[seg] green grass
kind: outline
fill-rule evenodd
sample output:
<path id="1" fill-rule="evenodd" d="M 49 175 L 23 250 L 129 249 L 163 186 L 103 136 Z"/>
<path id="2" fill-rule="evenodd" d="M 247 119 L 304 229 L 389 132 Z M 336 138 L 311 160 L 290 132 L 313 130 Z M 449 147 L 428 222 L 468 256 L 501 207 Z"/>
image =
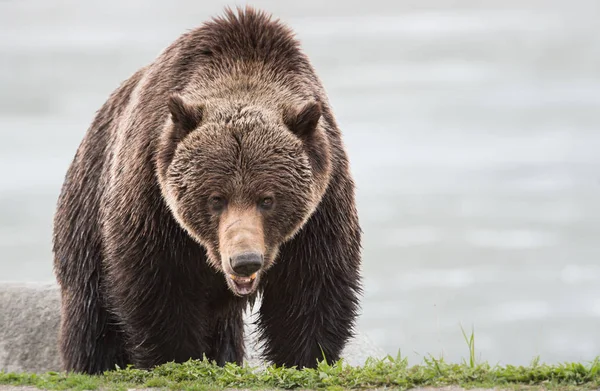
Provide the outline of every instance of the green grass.
<path id="1" fill-rule="evenodd" d="M 476 363 L 473 356 L 474 350 L 471 359 L 460 364 L 447 363 L 442 359 L 427 358 L 422 365 L 409 366 L 406 359 L 389 357 L 380 360 L 370 359 L 363 367 L 351 367 L 341 361 L 331 365 L 321 361 L 317 369 L 296 370 L 291 368 L 271 367 L 261 370 L 233 365 L 219 367 L 206 360 L 191 361 L 181 364 L 168 363 L 149 371 L 130 368 L 107 372 L 99 376 L 91 376 L 61 373 L 31 374 L 0 373 L 0 384 L 17 385 L 29 385 L 44 389 L 61 390 L 65 389 L 86 390 L 104 389 L 125 390 L 131 388 L 154 387 L 190 390 L 213 390 L 229 388 L 264 389 L 322 389 L 339 390 L 346 389 L 385 388 L 406 389 L 419 386 L 459 385 L 467 388 L 478 387 L 492 387 L 508 389 L 550 389 L 563 390 L 600 388 L 600 358 L 588 364 L 570 363 L 555 365 L 540 364 L 536 359 L 529 366 L 492 366 L 486 363 Z"/>
<path id="2" fill-rule="evenodd" d="M 469 358 L 458 365 L 431 356 L 424 359 L 421 365 L 409 366 L 407 358 L 388 356 L 382 359 L 370 359 L 361 367 L 352 367 L 341 360 L 333 364 L 321 361 L 316 369 L 298 369 L 271 366 L 261 369 L 231 364 L 221 367 L 207 360 L 191 360 L 183 364 L 168 363 L 157 367 L 150 371 L 131 368 L 119 369 L 96 376 L 51 372 L 40 375 L 36 374 L 8 373 L 0 371 L 0 385 L 23 385 L 52 390 L 122 390 L 151 387 L 184 390 L 217 390 L 237 388 L 252 389 L 324 389 L 331 390 L 387 388 L 400 389 L 429 386 L 461 386 L 467 388 L 481 387 L 502 389 L 587 390 L 600 390 L 600 357 L 589 363 L 566 363 L 555 365 L 540 364 L 539 359 L 534 359 L 529 366 L 493 366 L 487 363 L 478 363 L 476 359 L 474 331 L 468 336 L 463 329 L 462 333 L 469 350 Z"/>

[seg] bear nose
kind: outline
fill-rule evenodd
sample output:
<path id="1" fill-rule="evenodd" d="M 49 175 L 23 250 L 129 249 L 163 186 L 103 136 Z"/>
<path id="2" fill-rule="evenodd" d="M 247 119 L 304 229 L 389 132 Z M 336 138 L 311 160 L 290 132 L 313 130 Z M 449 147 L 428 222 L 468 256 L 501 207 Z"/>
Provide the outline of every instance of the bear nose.
<path id="1" fill-rule="evenodd" d="M 256 272 L 262 267 L 263 263 L 263 256 L 258 253 L 244 253 L 230 258 L 230 263 L 233 270 L 237 275 L 246 277 L 250 276 Z"/>

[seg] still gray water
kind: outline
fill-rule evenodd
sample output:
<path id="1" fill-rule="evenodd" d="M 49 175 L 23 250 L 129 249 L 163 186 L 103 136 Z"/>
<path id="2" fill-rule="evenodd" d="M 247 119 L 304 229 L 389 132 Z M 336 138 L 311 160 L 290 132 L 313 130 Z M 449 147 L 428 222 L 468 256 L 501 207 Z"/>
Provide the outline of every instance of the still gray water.
<path id="1" fill-rule="evenodd" d="M 400 350 L 414 364 L 430 353 L 456 362 L 469 354 L 460 329 L 475 330 L 478 357 L 496 363 L 526 364 L 537 354 L 546 362 L 589 360 L 600 354 L 600 22 L 600 2 L 594 0 L 564 1 L 538 0 L 449 1 L 435 0 L 383 1 L 286 1 L 263 0 L 252 3 L 283 18 L 296 32 L 323 81 L 344 134 L 357 186 L 358 206 L 364 233 L 363 260 L 365 291 L 359 328 L 393 356 Z M 0 280 L 41 281 L 53 280 L 51 245 L 52 215 L 64 174 L 94 113 L 121 81 L 149 62 L 182 32 L 221 12 L 224 1 L 93 1 L 0 1 Z"/>

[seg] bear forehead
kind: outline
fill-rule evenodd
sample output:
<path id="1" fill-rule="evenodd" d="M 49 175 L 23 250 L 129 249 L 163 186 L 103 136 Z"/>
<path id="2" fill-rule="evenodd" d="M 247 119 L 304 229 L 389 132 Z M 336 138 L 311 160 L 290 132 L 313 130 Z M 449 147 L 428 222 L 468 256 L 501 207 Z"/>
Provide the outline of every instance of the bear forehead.
<path id="1" fill-rule="evenodd" d="M 225 124 L 214 123 L 205 125 L 193 132 L 185 141 L 190 152 L 198 153 L 212 159 L 226 161 L 232 158 L 245 158 L 257 162 L 265 160 L 303 160 L 303 143 L 288 129 L 283 126 L 275 126 L 259 122 L 247 122 L 243 124 L 233 122 Z"/>
<path id="2" fill-rule="evenodd" d="M 275 122 L 278 117 L 264 107 L 244 102 L 234 101 L 228 102 L 222 99 L 214 99 L 216 100 L 207 102 L 206 109 L 208 119 L 218 123 L 228 124 L 237 127 L 249 127 L 266 126 Z"/>
<path id="3" fill-rule="evenodd" d="M 304 165 L 309 163 L 304 152 L 304 144 L 291 131 L 284 126 L 276 126 L 260 123 L 248 123 L 244 127 L 236 123 L 222 124 L 212 123 L 201 127 L 190 135 L 188 145 L 192 153 L 202 155 L 215 163 L 238 163 L 243 162 L 247 165 L 266 163 L 274 164 L 281 163 L 296 165 Z"/>

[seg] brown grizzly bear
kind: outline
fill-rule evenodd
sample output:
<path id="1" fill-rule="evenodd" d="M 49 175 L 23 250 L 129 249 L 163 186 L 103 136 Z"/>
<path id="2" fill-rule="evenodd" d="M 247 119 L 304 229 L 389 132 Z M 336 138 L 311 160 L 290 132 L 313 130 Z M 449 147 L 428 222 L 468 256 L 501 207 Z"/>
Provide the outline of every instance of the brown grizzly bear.
<path id="1" fill-rule="evenodd" d="M 169 361 L 180 362 L 205 356 L 221 365 L 228 362 L 242 363 L 244 357 L 243 310 L 260 293 L 262 300 L 257 323 L 266 359 L 278 365 L 314 367 L 319 359 L 337 360 L 353 330 L 361 290 L 360 263 L 361 232 L 355 207 L 354 186 L 342 140 L 322 85 L 290 29 L 264 13 L 248 8 L 214 19 L 180 37 L 155 60 L 125 81 L 100 109 L 85 136 L 68 171 L 58 203 L 54 232 L 55 271 L 63 293 L 60 347 L 65 370 L 93 373 L 131 364 L 145 369 Z"/>

